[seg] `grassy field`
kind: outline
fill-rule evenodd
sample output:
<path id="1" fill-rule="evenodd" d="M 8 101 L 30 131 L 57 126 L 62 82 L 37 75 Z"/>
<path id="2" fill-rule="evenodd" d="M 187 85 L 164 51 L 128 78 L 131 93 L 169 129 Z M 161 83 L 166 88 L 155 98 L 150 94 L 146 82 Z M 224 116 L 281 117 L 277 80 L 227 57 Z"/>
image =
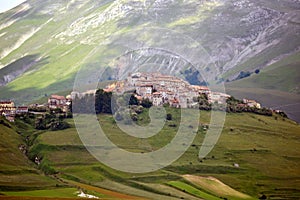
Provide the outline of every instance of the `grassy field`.
<path id="1" fill-rule="evenodd" d="M 178 189 L 193 195 L 200 198 L 210 200 L 220 200 L 220 198 L 214 196 L 204 192 L 190 185 L 183 182 L 177 181 L 170 181 L 172 182 L 168 182 L 167 184 L 172 186 Z"/>
<path id="2" fill-rule="evenodd" d="M 181 180 L 181 175 L 191 174 L 215 177 L 238 191 L 257 197 L 263 193 L 270 195 L 285 195 L 283 191 L 289 190 L 296 195 L 298 194 L 299 181 L 299 172 L 298 168 L 299 160 L 299 153 L 297 149 L 299 145 L 299 138 L 298 133 L 300 129 L 298 125 L 292 121 L 278 117 L 268 117 L 246 113 L 240 114 L 228 114 L 221 138 L 212 152 L 204 159 L 199 162 L 197 155 L 202 142 L 205 135 L 205 131 L 199 131 L 192 145 L 182 157 L 170 166 L 158 172 L 147 174 L 134 175 L 120 172 L 109 168 L 101 164 L 86 151 L 80 141 L 75 128 L 71 128 L 63 131 L 53 132 L 46 132 L 42 134 L 37 138 L 38 144 L 45 144 L 43 153 L 52 164 L 54 168 L 61 172 L 64 177 L 94 185 L 99 185 L 106 187 L 101 182 L 108 180 L 139 189 L 141 193 L 144 190 L 159 192 L 150 187 L 146 187 L 141 183 L 151 183 L 166 184 L 172 181 L 176 181 Z M 129 151 L 140 152 L 159 148 L 168 142 L 175 134 L 177 129 L 166 126 L 161 133 L 151 138 L 145 140 L 137 139 L 122 133 L 113 122 L 111 115 L 99 115 L 100 123 L 110 139 L 119 146 Z M 210 112 L 201 112 L 201 123 L 209 123 Z M 233 163 L 237 163 L 241 166 L 238 168 L 233 167 Z M 176 116 L 176 110 L 172 114 Z"/>
<path id="3" fill-rule="evenodd" d="M 65 189 L 61 189 L 43 190 L 28 191 L 16 192 L 3 192 L 4 195 L 13 196 L 21 196 L 40 197 L 52 197 L 71 198 L 77 197 L 76 192 L 77 194 L 78 190 L 74 188 L 63 188 Z"/>
<path id="4" fill-rule="evenodd" d="M 246 195 L 231 188 L 227 185 L 223 183 L 217 179 L 212 177 L 203 177 L 191 175 L 183 175 L 184 179 L 192 183 L 196 186 L 201 188 L 208 192 L 217 196 L 221 196 L 225 197 L 229 199 L 253 199 L 248 195 Z"/>
<path id="5" fill-rule="evenodd" d="M 125 194 L 87 185 L 81 184 L 76 182 L 64 181 L 53 176 L 47 176 L 31 161 L 19 149 L 19 145 L 27 145 L 24 139 L 28 134 L 32 140 L 38 135 L 45 137 L 45 135 L 22 122 L 18 120 L 14 123 L 10 123 L 6 121 L 1 121 L 0 126 L 0 199 L 46 199 L 50 198 L 61 199 L 70 199 L 78 198 L 79 191 L 84 191 L 85 193 L 106 199 L 143 199 L 133 196 L 125 195 Z M 77 175 L 82 179 L 95 181 L 95 182 L 103 180 L 101 173 L 96 170 L 91 174 L 91 166 L 85 166 L 84 161 L 77 167 L 74 165 L 69 168 L 65 167 L 64 169 L 71 174 Z M 66 141 L 70 139 L 70 137 L 74 136 L 75 130 L 71 128 L 61 132 L 51 132 L 63 135 L 66 134 L 62 140 Z M 79 148 L 78 153 L 76 153 L 76 148 L 73 148 L 73 153 L 68 153 L 72 155 L 77 154 L 80 158 L 88 156 L 95 162 L 93 158 L 82 148 Z M 47 153 L 47 146 L 42 146 L 46 149 L 41 149 L 41 153 Z M 75 144 L 71 139 L 69 146 L 76 144 L 76 136 L 75 138 Z M 73 178 L 72 176 L 62 175 L 68 178 Z M 74 160 L 75 156 L 66 159 Z M 77 143 L 81 145 L 79 137 Z M 61 154 L 63 158 L 66 154 Z M 56 138 L 61 137 L 58 134 Z M 68 132 L 73 134 L 69 135 L 68 136 Z M 46 136 L 46 140 L 50 140 Z M 57 144 L 53 144 L 54 146 L 58 146 Z"/>
<path id="6" fill-rule="evenodd" d="M 300 174 L 298 168 L 300 157 L 299 153 L 300 139 L 299 135 L 300 129 L 298 124 L 290 120 L 277 116 L 269 117 L 247 113 L 234 114 L 230 113 L 226 115 L 226 120 L 221 137 L 213 150 L 206 158 L 199 160 L 198 153 L 206 133 L 200 126 L 192 146 L 187 150 L 183 156 L 171 165 L 159 171 L 143 174 L 130 174 L 114 170 L 100 163 L 91 155 L 87 152 L 81 141 L 71 119 L 69 123 L 73 124 L 71 128 L 61 131 L 45 131 L 37 137 L 34 145 L 41 149 L 40 154 L 49 161 L 50 165 L 58 172 L 61 178 L 99 187 L 125 194 L 144 197 L 150 199 L 177 199 L 183 197 L 189 199 L 198 198 L 202 195 L 208 194 L 207 199 L 217 199 L 221 197 L 235 199 L 257 198 L 264 194 L 270 197 L 289 198 L 298 198 L 300 194 L 299 187 Z M 138 139 L 123 133 L 114 122 L 111 115 L 98 115 L 99 122 L 109 138 L 120 147 L 133 152 L 146 152 L 160 148 L 174 137 L 178 127 L 171 127 L 167 124 L 178 123 L 179 111 L 171 108 L 167 113 L 172 113 L 174 121 L 168 122 L 160 133 L 147 139 Z M 210 112 L 202 111 L 200 121 L 202 125 L 210 122 Z M 140 123 L 146 125 L 148 121 L 145 113 L 141 115 L 145 121 Z M 182 179 L 194 175 L 198 179 Z M 233 167 L 234 162 L 240 167 Z M 206 177 L 214 177 L 212 181 Z"/>

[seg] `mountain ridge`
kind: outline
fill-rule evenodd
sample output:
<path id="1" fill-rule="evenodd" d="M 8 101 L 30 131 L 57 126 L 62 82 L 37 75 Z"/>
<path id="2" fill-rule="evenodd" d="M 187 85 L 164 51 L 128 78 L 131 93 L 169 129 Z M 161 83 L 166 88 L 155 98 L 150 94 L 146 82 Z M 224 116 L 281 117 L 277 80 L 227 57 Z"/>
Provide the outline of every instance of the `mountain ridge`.
<path id="1" fill-rule="evenodd" d="M 242 71 L 253 73 L 255 70 L 267 68 L 273 62 L 298 53 L 300 45 L 299 35 L 300 29 L 299 3 L 292 0 L 270 2 L 266 0 L 253 1 L 249 0 L 238 1 L 226 0 L 208 0 L 204 1 L 183 0 L 179 1 L 129 0 L 114 1 L 110 0 L 94 1 L 75 0 L 71 1 L 52 1 L 28 0 L 19 6 L 0 15 L 0 37 L 1 41 L 0 64 L 0 80 L 1 88 L 0 95 L 21 102 L 25 99 L 28 102 L 40 98 L 46 94 L 59 92 L 71 89 L 78 70 L 91 64 L 100 66 L 100 61 L 107 55 L 97 52 L 90 56 L 100 45 L 103 51 L 119 55 L 113 45 L 113 37 L 126 40 L 123 33 L 149 27 L 166 28 L 191 38 L 207 51 L 210 56 L 207 66 L 215 65 L 217 69 L 214 79 L 218 82 L 235 80 Z M 36 56 L 29 65 L 24 66 L 15 64 Z M 287 80 L 292 74 L 286 73 Z M 26 95 L 22 94 L 21 90 L 26 91 Z M 191 48 L 183 45 L 183 48 Z M 210 70 L 209 66 L 204 70 Z"/>

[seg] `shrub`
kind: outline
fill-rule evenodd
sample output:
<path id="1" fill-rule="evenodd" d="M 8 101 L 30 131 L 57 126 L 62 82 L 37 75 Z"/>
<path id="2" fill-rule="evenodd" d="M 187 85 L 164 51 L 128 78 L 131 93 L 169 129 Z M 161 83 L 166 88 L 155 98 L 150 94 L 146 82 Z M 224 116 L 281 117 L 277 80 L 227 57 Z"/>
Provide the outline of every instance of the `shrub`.
<path id="1" fill-rule="evenodd" d="M 45 173 L 46 175 L 50 175 L 55 174 L 57 173 L 55 169 L 54 168 L 50 166 L 49 161 L 47 159 L 43 159 L 40 165 L 39 164 L 39 169 Z"/>
<path id="2" fill-rule="evenodd" d="M 60 120 L 54 120 L 48 124 L 47 127 L 50 127 L 50 130 L 54 131 L 59 130 L 63 130 L 69 128 L 70 128 L 70 126 L 67 122 Z"/>
<path id="3" fill-rule="evenodd" d="M 138 99 L 133 95 L 130 96 L 129 105 L 138 105 L 139 103 Z"/>
<path id="4" fill-rule="evenodd" d="M 172 127 L 174 128 L 178 126 L 175 124 L 171 124 L 167 126 Z"/>
<path id="5" fill-rule="evenodd" d="M 141 104 L 144 108 L 148 108 L 152 107 L 152 102 L 147 98 L 148 99 L 143 99 Z"/>
<path id="6" fill-rule="evenodd" d="M 171 121 L 172 119 L 172 114 L 168 113 L 166 116 L 166 120 Z"/>
<path id="7" fill-rule="evenodd" d="M 134 121 L 138 121 L 138 114 L 134 112 L 132 112 L 131 115 L 131 119 Z"/>
<path id="8" fill-rule="evenodd" d="M 142 107 L 144 106 L 140 106 L 135 105 L 131 106 L 131 109 L 138 114 L 141 114 L 142 113 L 144 108 Z"/>
<path id="9" fill-rule="evenodd" d="M 243 71 L 242 70 L 236 79 L 237 80 L 245 78 L 250 76 L 251 74 L 251 72 L 247 71 L 245 72 Z"/>
<path id="10" fill-rule="evenodd" d="M 263 200 L 267 199 L 266 195 L 263 194 L 260 198 L 259 196 L 259 199 Z"/>

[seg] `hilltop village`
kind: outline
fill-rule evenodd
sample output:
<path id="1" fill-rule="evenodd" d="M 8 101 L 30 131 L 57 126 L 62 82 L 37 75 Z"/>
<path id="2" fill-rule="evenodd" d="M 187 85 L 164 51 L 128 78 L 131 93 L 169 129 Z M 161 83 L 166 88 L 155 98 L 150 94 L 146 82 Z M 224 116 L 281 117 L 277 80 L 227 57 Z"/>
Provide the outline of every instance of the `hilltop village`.
<path id="1" fill-rule="evenodd" d="M 121 94 L 130 92 L 134 96 L 138 104 L 146 100 L 150 102 L 152 106 L 168 106 L 176 108 L 197 108 L 205 110 L 210 110 L 212 105 L 217 105 L 224 110 L 231 112 L 252 112 L 267 115 L 272 115 L 272 113 L 281 113 L 281 111 L 262 108 L 260 104 L 254 100 L 243 99 L 242 101 L 238 100 L 227 94 L 218 92 L 213 92 L 206 86 L 192 85 L 185 81 L 177 77 L 155 73 L 146 73 L 138 72 L 127 75 L 129 76 L 125 80 L 112 83 L 102 90 L 106 94 L 112 93 Z M 0 101 L 0 114 L 6 117 L 6 119 L 12 122 L 14 121 L 16 115 L 20 115 L 28 113 L 36 115 L 45 115 L 46 113 L 57 114 L 61 117 L 72 116 L 72 102 L 77 99 L 83 99 L 89 97 L 96 98 L 97 92 L 99 90 L 93 90 L 82 93 L 74 91 L 65 97 L 58 95 L 51 95 L 48 99 L 47 103 L 41 104 L 33 104 L 26 106 L 15 106 L 14 101 Z"/>
<path id="2" fill-rule="evenodd" d="M 159 73 L 144 73 L 138 72 L 130 74 L 124 81 L 120 81 L 112 84 L 108 86 L 104 91 L 109 92 L 123 93 L 129 91 L 134 91 L 135 96 L 140 102 L 144 99 L 148 99 L 152 102 L 153 106 L 163 106 L 164 104 L 168 104 L 173 107 L 180 108 L 197 108 L 199 103 L 199 95 L 205 95 L 209 104 L 225 104 L 226 102 L 231 96 L 227 94 L 219 92 L 213 92 L 206 86 L 192 85 L 185 81 L 177 77 L 172 76 L 168 75 L 164 75 Z M 245 106 L 260 108 L 262 107 L 257 101 L 251 100 L 243 99 Z"/>

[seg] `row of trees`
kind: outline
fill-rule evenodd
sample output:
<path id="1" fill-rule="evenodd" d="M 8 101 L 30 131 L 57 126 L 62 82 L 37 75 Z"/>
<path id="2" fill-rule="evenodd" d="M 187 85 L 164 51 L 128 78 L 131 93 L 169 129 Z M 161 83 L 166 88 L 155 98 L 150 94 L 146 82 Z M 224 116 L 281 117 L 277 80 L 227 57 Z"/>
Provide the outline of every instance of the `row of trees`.
<path id="1" fill-rule="evenodd" d="M 49 129 L 53 131 L 58 130 L 62 130 L 70 127 L 70 125 L 65 121 L 64 120 L 64 116 L 60 115 L 58 116 L 54 114 L 48 114 L 48 113 L 46 114 L 35 118 L 34 125 L 35 128 L 39 130 L 45 130 Z"/>
<path id="2" fill-rule="evenodd" d="M 273 113 L 272 110 L 265 108 L 250 107 L 245 104 L 240 100 L 233 98 L 235 97 L 231 97 L 226 100 L 227 105 L 226 110 L 228 112 L 236 113 L 245 112 L 249 112 L 259 114 L 261 115 L 272 116 Z"/>
<path id="3" fill-rule="evenodd" d="M 240 100 L 236 99 L 233 97 L 232 96 L 226 100 L 227 106 L 220 104 L 213 104 L 209 103 L 208 98 L 209 97 L 205 94 L 201 94 L 198 98 L 199 108 L 201 110 L 220 110 L 225 111 L 230 113 L 234 113 L 249 112 L 258 114 L 263 115 L 272 116 L 272 110 L 266 108 L 262 108 L 262 109 L 254 107 L 250 107 L 245 104 Z"/>
<path id="4" fill-rule="evenodd" d="M 73 109 L 74 113 L 90 113 L 90 114 L 94 113 L 98 114 L 102 113 L 111 114 L 115 113 L 120 107 L 125 107 L 129 105 L 140 105 L 144 107 L 145 108 L 149 108 L 152 106 L 152 102 L 148 99 L 145 99 L 140 102 L 138 100 L 134 95 L 134 92 L 128 92 L 122 95 L 116 95 L 111 92 L 106 92 L 102 89 L 98 89 L 100 90 L 97 90 L 95 95 L 84 95 L 86 96 L 80 98 L 76 97 L 73 101 Z"/>

